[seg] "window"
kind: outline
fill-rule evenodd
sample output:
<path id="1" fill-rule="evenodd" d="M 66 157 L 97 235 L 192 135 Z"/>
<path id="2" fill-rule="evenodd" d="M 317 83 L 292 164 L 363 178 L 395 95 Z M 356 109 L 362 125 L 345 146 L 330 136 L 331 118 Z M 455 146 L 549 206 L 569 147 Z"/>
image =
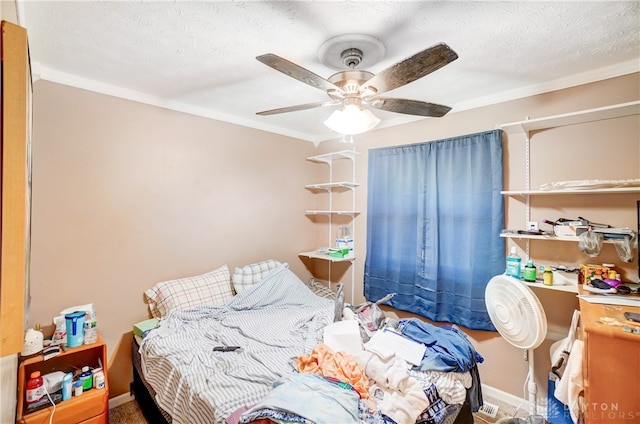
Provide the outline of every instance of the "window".
<path id="1" fill-rule="evenodd" d="M 500 130 L 430 142 L 370 150 L 368 172 L 367 243 L 364 279 L 365 297 L 373 302 L 392 292 L 398 293 L 388 303 L 395 308 L 415 313 L 435 321 L 456 323 L 472 329 L 495 330 L 485 309 L 484 290 L 490 278 L 504 271 L 504 244 L 499 235 L 504 223 L 503 197 L 500 193 L 502 186 L 502 134 Z"/>

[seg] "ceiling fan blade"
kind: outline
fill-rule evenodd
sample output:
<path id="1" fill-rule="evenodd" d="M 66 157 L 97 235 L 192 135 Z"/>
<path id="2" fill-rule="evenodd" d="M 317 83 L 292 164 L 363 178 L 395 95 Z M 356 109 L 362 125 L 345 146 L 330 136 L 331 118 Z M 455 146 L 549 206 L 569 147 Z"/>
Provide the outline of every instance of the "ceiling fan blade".
<path id="1" fill-rule="evenodd" d="M 379 93 L 386 92 L 407 84 L 425 76 L 433 72 L 458 58 L 458 55 L 449 46 L 444 43 L 440 43 L 399 62 L 389 67 L 378 73 L 364 84 L 363 88 L 372 87 Z"/>
<path id="2" fill-rule="evenodd" d="M 339 105 L 342 101 L 330 100 L 327 101 L 310 103 L 280 108 L 258 112 L 255 114 L 264 116 L 269 115 L 291 112 L 304 110 L 322 107 L 329 106 Z"/>
<path id="3" fill-rule="evenodd" d="M 451 107 L 437 104 L 424 102 L 415 100 L 394 98 L 384 98 L 376 97 L 369 103 L 375 108 L 387 111 L 412 115 L 435 117 L 441 117 L 448 113 L 451 109 Z"/>
<path id="4" fill-rule="evenodd" d="M 316 88 L 327 91 L 328 90 L 335 90 L 342 91 L 339 87 L 318 75 L 296 64 L 274 54 L 270 53 L 255 57 L 257 60 L 291 77 Z"/>

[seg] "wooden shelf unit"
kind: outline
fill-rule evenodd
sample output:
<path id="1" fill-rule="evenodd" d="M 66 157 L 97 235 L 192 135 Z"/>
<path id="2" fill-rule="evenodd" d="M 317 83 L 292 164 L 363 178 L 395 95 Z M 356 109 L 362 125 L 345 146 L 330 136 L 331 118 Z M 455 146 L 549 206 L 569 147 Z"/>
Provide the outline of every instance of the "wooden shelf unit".
<path id="1" fill-rule="evenodd" d="M 52 413 L 54 413 L 52 423 L 57 424 L 108 424 L 108 414 L 109 386 L 106 366 L 107 362 L 107 348 L 102 337 L 98 334 L 98 342 L 74 348 L 70 348 L 56 356 L 45 361 L 42 354 L 19 361 L 18 378 L 17 424 L 48 424 Z M 25 403 L 25 385 L 32 372 L 40 371 L 42 375 L 55 371 L 72 372 L 79 370 L 84 366 L 92 368 L 102 367 L 105 379 L 105 388 L 85 391 L 82 395 L 57 403 L 54 412 L 51 406 L 31 412 L 27 411 Z"/>
<path id="2" fill-rule="evenodd" d="M 355 192 L 359 184 L 355 182 L 355 161 L 359 153 L 354 150 L 343 150 L 309 157 L 306 159 L 312 162 L 328 165 L 328 181 L 324 182 L 305 185 L 305 189 L 315 192 L 324 191 L 328 192 L 328 200 L 327 209 L 315 210 L 308 210 L 304 213 L 311 218 L 320 216 L 326 218 L 328 231 L 326 248 L 335 244 L 334 231 L 335 218 L 339 217 L 351 220 L 351 237 L 355 240 L 355 229 L 352 222 L 360 212 L 355 210 Z M 330 288 L 332 283 L 332 264 L 341 263 L 352 263 L 355 259 L 355 252 L 343 258 L 333 257 L 326 253 L 321 248 L 314 251 L 300 252 L 298 256 L 314 260 L 325 261 L 328 265 L 328 283 Z M 349 162 L 351 166 L 351 180 L 334 181 L 334 166 L 337 162 Z M 351 210 L 335 209 L 334 204 L 334 195 L 343 195 L 350 191 L 351 197 Z M 355 280 L 355 270 L 351 265 L 351 302 L 354 302 Z"/>
<path id="3" fill-rule="evenodd" d="M 597 197 L 603 195 L 623 194 L 628 195 L 640 193 L 640 187 L 633 185 L 621 187 L 596 187 L 594 182 L 594 187 L 576 187 L 569 189 L 539 190 L 530 188 L 530 175 L 531 171 L 530 154 L 532 139 L 537 131 L 543 131 L 571 125 L 577 125 L 597 121 L 640 115 L 640 100 L 563 114 L 509 123 L 500 125 L 501 129 L 510 134 L 525 134 L 525 187 L 521 189 L 512 189 L 500 191 L 502 195 L 525 203 L 525 223 L 530 221 L 531 209 L 531 197 L 543 198 L 547 196 L 578 196 L 591 195 Z M 525 261 L 529 259 L 529 241 L 573 242 L 578 243 L 580 237 L 567 237 L 551 235 L 535 235 L 504 232 L 499 236 L 506 239 L 520 239 L 525 241 L 525 248 L 526 256 Z M 554 288 L 552 290 L 569 291 L 574 292 L 576 288 L 567 289 L 567 285 L 560 289 Z M 602 242 L 606 244 L 614 244 L 615 240 L 609 239 Z M 555 286 L 534 285 L 533 287 L 550 288 Z"/>

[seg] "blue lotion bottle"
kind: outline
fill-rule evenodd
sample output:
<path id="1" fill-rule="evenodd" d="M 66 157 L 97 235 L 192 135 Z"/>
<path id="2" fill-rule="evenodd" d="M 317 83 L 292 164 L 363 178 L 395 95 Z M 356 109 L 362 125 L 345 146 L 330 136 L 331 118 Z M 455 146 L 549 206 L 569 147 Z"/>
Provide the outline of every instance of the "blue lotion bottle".
<path id="1" fill-rule="evenodd" d="M 71 398 L 72 396 L 72 392 L 73 374 L 70 372 L 65 374 L 62 380 L 62 400 L 67 400 Z"/>
<path id="2" fill-rule="evenodd" d="M 521 265 L 522 259 L 517 255 L 516 246 L 511 247 L 510 255 L 506 257 L 506 267 L 505 274 L 521 280 Z"/>

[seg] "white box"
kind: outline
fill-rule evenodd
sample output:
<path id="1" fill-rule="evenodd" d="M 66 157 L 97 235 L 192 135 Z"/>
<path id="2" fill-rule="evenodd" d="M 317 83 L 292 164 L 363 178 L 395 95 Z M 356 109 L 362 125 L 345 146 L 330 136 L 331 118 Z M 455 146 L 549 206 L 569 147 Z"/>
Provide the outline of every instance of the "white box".
<path id="1" fill-rule="evenodd" d="M 350 250 L 352 252 L 354 248 L 354 243 L 353 238 L 337 238 L 336 241 L 336 246 L 338 249 L 342 249 L 346 248 Z"/>
<path id="2" fill-rule="evenodd" d="M 587 231 L 588 231 L 588 226 L 580 225 L 554 225 L 554 232 L 556 236 L 563 237 L 576 237 Z"/>
<path id="3" fill-rule="evenodd" d="M 65 374 L 64 372 L 60 371 L 54 371 L 56 372 L 49 373 L 42 376 L 43 380 L 44 380 L 45 386 L 49 394 L 52 394 L 61 390 L 62 388 L 62 380 Z"/>

